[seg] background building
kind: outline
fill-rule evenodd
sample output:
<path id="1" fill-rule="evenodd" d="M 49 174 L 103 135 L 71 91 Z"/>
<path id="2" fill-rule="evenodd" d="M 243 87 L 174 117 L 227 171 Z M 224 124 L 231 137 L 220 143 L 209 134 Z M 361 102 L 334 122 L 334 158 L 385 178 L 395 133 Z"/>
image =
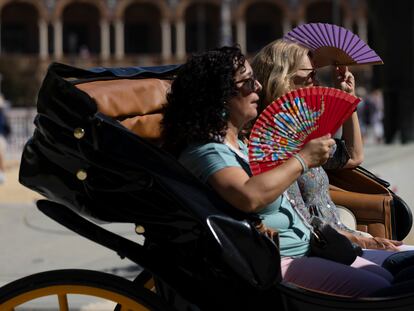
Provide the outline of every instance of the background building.
<path id="1" fill-rule="evenodd" d="M 245 52 L 255 52 L 266 43 L 281 36 L 295 26 L 305 22 L 335 22 L 355 31 L 363 39 L 367 39 L 366 1 L 348 0 L 335 1 L 319 0 L 186 0 L 53 0 L 0 0 L 1 52 L 7 54 L 16 54 L 37 55 L 39 59 L 67 60 L 74 55 L 92 56 L 95 61 L 125 61 L 125 57 L 134 57 L 139 63 L 156 62 L 169 62 L 183 59 L 187 53 L 201 50 L 237 40 Z"/>
<path id="2" fill-rule="evenodd" d="M 305 22 L 335 22 L 353 30 L 366 40 L 368 24 L 365 1 L 347 1 L 305 0 L 299 1 L 269 0 L 121 0 L 0 0 L 1 53 L 0 58 L 0 69 L 4 74 L 3 88 L 6 96 L 15 106 L 33 105 L 33 96 L 47 65 L 52 61 L 58 61 L 84 67 L 93 66 L 112 66 L 147 65 L 182 62 L 188 53 L 200 51 L 223 44 L 239 43 L 243 51 L 252 54 L 269 42 L 280 37 L 295 26 Z M 22 97 L 23 93 L 28 93 L 28 97 Z M 27 81 L 31 85 L 28 90 Z"/>
<path id="3" fill-rule="evenodd" d="M 326 22 L 344 26 L 357 34 L 372 47 L 390 64 L 388 56 L 401 50 L 394 46 L 400 43 L 406 57 L 412 57 L 412 38 L 413 2 L 406 0 L 387 1 L 383 0 L 0 0 L 0 72 L 3 76 L 1 91 L 14 107 L 33 107 L 38 89 L 47 67 L 53 60 L 81 67 L 151 65 L 183 62 L 188 54 L 225 44 L 238 43 L 247 55 L 251 56 L 268 42 L 280 37 L 297 25 L 309 22 Z M 384 83 L 394 84 L 398 80 L 389 81 L 388 77 L 395 76 L 390 72 L 386 74 L 386 66 L 377 66 L 374 80 L 372 66 L 357 66 L 353 68 L 358 84 L 370 90 L 373 80 L 376 87 L 384 87 Z M 399 124 L 386 119 L 386 135 L 389 142 L 398 130 Z M 402 113 L 405 131 L 411 132 L 411 126 L 414 116 L 407 118 L 407 113 Z M 397 42 L 402 32 L 399 27 L 407 32 L 409 43 Z M 409 95 L 414 81 L 407 79 Z M 387 48 L 388 40 L 392 41 L 394 52 Z M 411 140 L 412 134 L 403 135 L 405 141 Z M 385 105 L 385 119 L 389 118 L 387 111 L 387 99 Z M 385 17 L 395 13 L 398 18 Z M 401 56 L 391 57 L 401 62 Z"/>

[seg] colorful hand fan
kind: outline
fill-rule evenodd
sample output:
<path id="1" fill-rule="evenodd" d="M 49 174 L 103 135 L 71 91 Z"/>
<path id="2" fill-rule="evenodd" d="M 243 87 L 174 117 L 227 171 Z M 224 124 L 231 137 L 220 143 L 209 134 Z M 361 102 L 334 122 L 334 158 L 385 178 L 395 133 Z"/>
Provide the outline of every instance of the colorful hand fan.
<path id="1" fill-rule="evenodd" d="M 261 173 L 281 164 L 302 149 L 302 147 L 310 140 L 325 135 L 329 133 L 333 135 L 346 120 L 351 116 L 361 99 L 340 90 L 334 88 L 322 87 L 311 87 L 294 90 L 278 98 L 265 109 L 257 119 L 252 129 L 249 140 L 249 161 L 251 170 L 254 175 Z"/>
<path id="2" fill-rule="evenodd" d="M 345 28 L 330 24 L 322 23 L 310 23 L 296 27 L 285 35 L 284 39 L 298 43 L 310 49 L 313 53 L 313 60 L 317 68 L 329 65 L 344 65 L 367 64 L 383 64 L 382 59 L 363 41 L 356 35 Z"/>

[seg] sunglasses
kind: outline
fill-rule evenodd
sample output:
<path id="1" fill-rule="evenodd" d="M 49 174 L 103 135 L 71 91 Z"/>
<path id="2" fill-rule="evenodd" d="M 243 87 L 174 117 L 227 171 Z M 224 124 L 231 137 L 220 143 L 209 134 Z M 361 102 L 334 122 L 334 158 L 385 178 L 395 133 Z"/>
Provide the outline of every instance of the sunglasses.
<path id="1" fill-rule="evenodd" d="M 256 91 L 257 87 L 257 80 L 255 76 L 251 76 L 251 77 L 237 81 L 235 81 L 235 84 L 242 83 L 243 83 L 241 87 L 238 88 L 239 92 L 244 96 L 246 96 Z"/>
<path id="2" fill-rule="evenodd" d="M 316 79 L 317 72 L 315 68 L 300 68 L 299 71 L 309 71 L 309 73 L 305 76 L 295 76 L 294 79 L 294 83 L 297 85 L 305 85 L 316 82 L 315 81 L 315 77 Z"/>
<path id="3" fill-rule="evenodd" d="M 305 77 L 309 79 L 309 78 L 314 79 L 317 73 L 315 68 L 302 68 L 298 70 L 309 71 L 309 74 Z"/>

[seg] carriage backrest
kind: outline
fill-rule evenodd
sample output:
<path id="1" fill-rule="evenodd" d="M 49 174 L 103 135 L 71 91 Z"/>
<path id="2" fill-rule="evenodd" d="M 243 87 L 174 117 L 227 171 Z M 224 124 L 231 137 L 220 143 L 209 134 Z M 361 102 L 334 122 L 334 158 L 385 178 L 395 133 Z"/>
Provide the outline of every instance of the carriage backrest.
<path id="1" fill-rule="evenodd" d="M 85 92 L 95 101 L 99 111 L 106 115 L 118 120 L 127 128 L 142 138 L 155 142 L 159 142 L 160 136 L 160 122 L 162 118 L 161 110 L 166 103 L 166 96 L 171 84 L 171 80 L 167 80 L 152 78 L 147 79 L 123 79 L 96 81 L 80 83 L 76 84 L 76 87 Z"/>

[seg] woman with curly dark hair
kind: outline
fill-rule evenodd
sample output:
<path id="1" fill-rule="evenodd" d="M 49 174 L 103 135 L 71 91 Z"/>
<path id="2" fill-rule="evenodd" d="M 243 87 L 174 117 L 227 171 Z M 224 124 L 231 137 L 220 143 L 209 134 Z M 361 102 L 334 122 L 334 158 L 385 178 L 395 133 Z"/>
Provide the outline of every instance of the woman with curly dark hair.
<path id="1" fill-rule="evenodd" d="M 205 55 L 193 56 L 192 60 L 183 66 L 175 80 L 167 97 L 168 102 L 163 121 L 165 148 L 176 155 L 190 143 L 205 143 L 213 141 L 222 141 L 226 133 L 229 114 L 226 101 L 237 94 L 233 79 L 235 72 L 244 66 L 245 58 L 238 48 L 224 48 L 220 50 L 212 50 Z M 197 79 L 198 76 L 203 76 L 203 79 Z M 180 91 L 185 88 L 185 92 Z"/>
<path id="2" fill-rule="evenodd" d="M 285 280 L 310 289 L 350 296 L 363 296 L 375 291 L 389 286 L 393 275 L 378 266 L 357 269 L 346 265 L 316 257 L 307 257 L 310 243 L 310 229 L 282 193 L 309 167 L 315 167 L 325 163 L 335 142 L 328 135 L 309 141 L 298 154 L 279 166 L 259 175 L 252 176 L 248 165 L 247 148 L 238 137 L 245 125 L 257 116 L 257 105 L 262 87 L 255 77 L 250 65 L 237 47 L 223 47 L 194 56 L 181 68 L 172 84 L 164 116 L 162 133 L 166 148 L 175 154 L 180 162 L 233 206 L 247 213 L 256 213 L 261 216 L 266 227 L 277 229 L 279 236 L 282 274 Z"/>

